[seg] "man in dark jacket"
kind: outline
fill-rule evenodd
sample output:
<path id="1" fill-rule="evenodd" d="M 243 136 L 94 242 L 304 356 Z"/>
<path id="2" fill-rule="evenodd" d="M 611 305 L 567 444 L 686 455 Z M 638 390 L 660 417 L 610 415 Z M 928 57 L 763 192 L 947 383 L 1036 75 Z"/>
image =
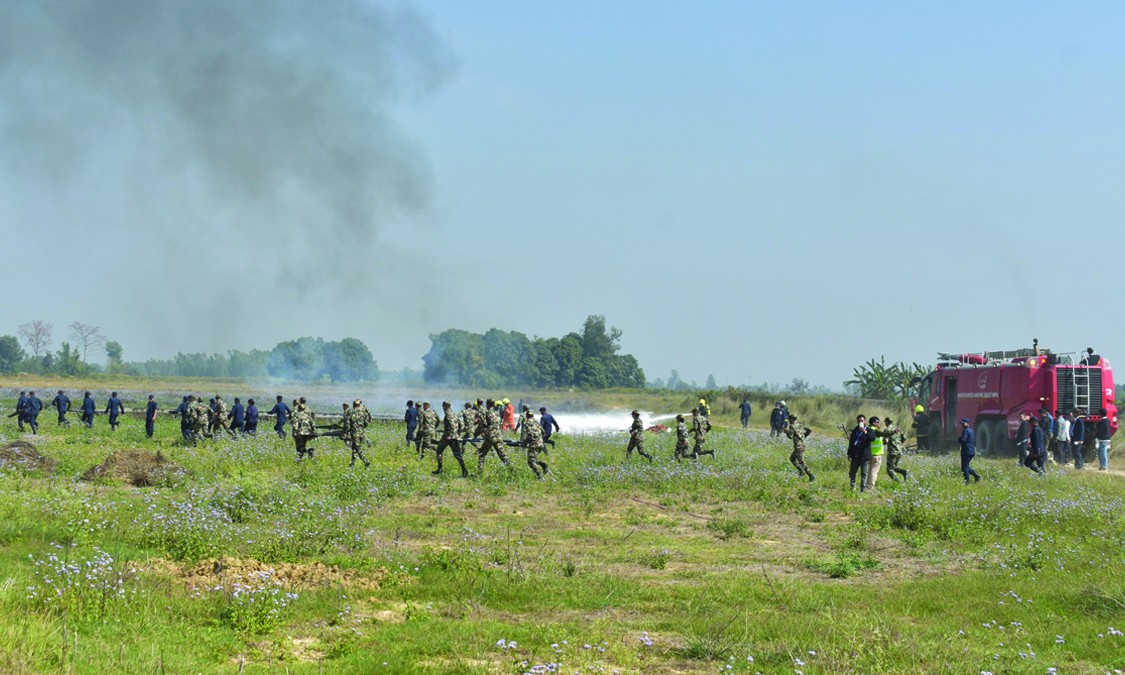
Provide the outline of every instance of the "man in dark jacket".
<path id="1" fill-rule="evenodd" d="M 739 407 L 740 411 L 740 420 L 744 429 L 747 428 L 752 413 L 751 406 L 747 399 L 744 398 Z"/>
<path id="2" fill-rule="evenodd" d="M 404 418 L 406 425 L 406 442 L 408 446 L 416 441 L 416 431 L 419 419 L 419 411 L 415 406 L 413 400 L 408 400 Z"/>
<path id="3" fill-rule="evenodd" d="M 42 401 L 36 395 L 34 391 L 30 391 L 24 412 L 25 417 L 30 426 L 32 434 L 37 434 L 38 426 L 37 418 L 43 407 Z"/>
<path id="4" fill-rule="evenodd" d="M 962 432 L 958 440 L 960 446 L 961 464 L 961 469 L 964 479 L 965 485 L 969 484 L 969 479 L 971 475 L 975 482 L 980 482 L 980 477 L 971 467 L 971 462 L 975 455 L 975 433 L 971 426 L 971 421 L 967 418 L 962 418 L 960 421 L 962 428 Z"/>
<path id="5" fill-rule="evenodd" d="M 780 402 L 775 402 L 775 406 L 770 415 L 770 428 L 771 426 L 770 436 L 780 436 L 783 431 L 785 413 L 781 406 Z"/>
<path id="6" fill-rule="evenodd" d="M 64 394 L 63 390 L 59 390 L 55 398 L 52 400 L 51 405 L 56 408 L 58 418 L 57 423 L 58 426 L 69 426 L 69 421 L 65 418 L 70 409 L 70 399 Z"/>
<path id="7" fill-rule="evenodd" d="M 24 423 L 26 419 L 26 411 L 28 398 L 26 392 L 27 391 L 21 391 L 17 402 L 15 412 L 8 417 L 16 416 L 17 420 L 18 426 L 20 432 L 24 432 Z"/>
<path id="8" fill-rule="evenodd" d="M 191 441 L 193 440 L 190 430 L 189 413 L 189 396 L 183 396 L 181 403 L 171 414 L 180 416 L 180 429 L 182 437 L 186 440 Z"/>
<path id="9" fill-rule="evenodd" d="M 1071 446 L 1074 456 L 1076 469 L 1080 470 L 1084 469 L 1084 464 L 1083 447 L 1085 443 L 1085 423 L 1083 419 L 1083 414 L 1081 410 L 1076 409 L 1071 412 Z"/>
<path id="10" fill-rule="evenodd" d="M 282 395 L 276 396 L 276 403 L 267 414 L 276 415 L 274 430 L 281 438 L 286 438 L 286 434 L 284 427 L 290 413 L 290 408 L 284 401 Z"/>
<path id="11" fill-rule="evenodd" d="M 96 412 L 96 405 L 90 392 L 86 390 L 81 408 L 82 412 L 81 421 L 88 427 L 92 428 L 95 414 Z"/>
<path id="12" fill-rule="evenodd" d="M 146 436 L 151 439 L 154 436 L 155 424 L 158 408 L 154 395 L 150 394 L 146 405 L 145 418 L 145 426 Z"/>
<path id="13" fill-rule="evenodd" d="M 1020 423 L 1017 430 L 1016 439 L 1016 444 L 1019 456 L 1018 463 L 1021 466 L 1026 466 L 1029 452 L 1030 436 L 1030 426 L 1029 422 L 1030 416 L 1026 411 L 1019 414 Z"/>
<path id="14" fill-rule="evenodd" d="M 1108 454 L 1110 447 L 1110 441 L 1111 435 L 1110 422 L 1107 416 L 1107 411 L 1104 407 L 1099 410 L 1101 418 L 1098 423 L 1096 430 L 1097 449 L 1099 465 L 1099 470 L 1104 471 L 1108 471 Z"/>
<path id="15" fill-rule="evenodd" d="M 1043 431 L 1040 427 L 1038 418 L 1030 418 L 1028 423 L 1029 427 L 1028 440 L 1028 449 L 1027 456 L 1023 465 L 1041 475 L 1045 474 L 1043 467 L 1045 452 Z"/>
<path id="16" fill-rule="evenodd" d="M 115 390 L 108 401 L 105 411 L 109 417 L 109 422 L 111 429 L 115 431 L 117 426 L 119 426 L 118 418 L 124 411 L 122 402 L 118 396 L 118 394 Z"/>
<path id="17" fill-rule="evenodd" d="M 251 436 L 256 436 L 256 430 L 259 419 L 259 411 L 256 405 L 255 399 L 249 398 L 246 413 L 245 434 Z"/>
<path id="18" fill-rule="evenodd" d="M 857 471 L 860 475 L 860 491 L 864 492 L 866 488 L 871 456 L 870 451 L 871 440 L 867 437 L 866 420 L 863 414 L 857 416 L 857 424 L 850 433 L 847 454 L 850 466 L 849 473 L 851 489 L 855 490 Z"/>
<path id="19" fill-rule="evenodd" d="M 241 436 L 245 436 L 245 409 L 239 397 L 235 397 L 234 402 L 230 411 L 230 428 L 232 434 L 236 432 Z"/>

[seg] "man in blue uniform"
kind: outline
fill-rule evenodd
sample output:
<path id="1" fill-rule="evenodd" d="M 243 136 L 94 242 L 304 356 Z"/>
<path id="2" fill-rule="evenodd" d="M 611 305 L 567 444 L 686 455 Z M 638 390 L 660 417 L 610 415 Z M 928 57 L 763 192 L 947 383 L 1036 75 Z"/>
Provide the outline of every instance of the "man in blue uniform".
<path id="1" fill-rule="evenodd" d="M 251 398 L 248 401 L 248 406 L 246 410 L 246 418 L 244 430 L 246 435 L 252 436 L 256 436 L 256 430 L 259 419 L 259 411 L 256 405 L 255 399 Z"/>
<path id="2" fill-rule="evenodd" d="M 245 436 L 245 410 L 239 397 L 235 397 L 234 402 L 230 411 L 230 426 L 232 434 L 236 432 L 241 436 Z"/>
<path id="3" fill-rule="evenodd" d="M 960 420 L 962 427 L 962 432 L 958 440 L 960 445 L 961 465 L 961 469 L 965 484 L 969 484 L 969 479 L 971 475 L 975 482 L 980 482 L 980 477 L 971 467 L 971 462 L 975 455 L 975 433 L 971 426 L 971 422 L 968 418 L 964 418 Z"/>
<path id="4" fill-rule="evenodd" d="M 109 416 L 109 422 L 112 432 L 119 426 L 118 418 L 123 412 L 123 405 L 116 391 L 113 391 L 106 407 L 105 411 Z"/>
<path id="5" fill-rule="evenodd" d="M 743 429 L 747 428 L 751 415 L 751 406 L 745 397 L 739 407 L 740 411 L 740 418 Z"/>
<path id="6" fill-rule="evenodd" d="M 404 418 L 407 427 L 406 438 L 407 447 L 416 440 L 415 433 L 418 423 L 419 411 L 415 406 L 413 400 L 408 400 Z"/>
<path id="7" fill-rule="evenodd" d="M 24 423 L 26 419 L 26 411 L 28 398 L 26 392 L 21 390 L 17 403 L 15 412 L 8 417 L 16 416 L 18 427 L 20 432 L 24 432 Z"/>
<path id="8" fill-rule="evenodd" d="M 69 421 L 65 418 L 70 409 L 70 399 L 64 394 L 63 390 L 59 390 L 55 398 L 52 400 L 51 405 L 56 408 L 58 418 L 57 423 L 58 426 L 65 426 L 69 427 Z"/>
<path id="9" fill-rule="evenodd" d="M 542 438 L 544 445 L 549 444 L 554 448 L 556 444 L 550 437 L 554 431 L 559 431 L 560 429 L 554 417 L 549 413 L 545 407 L 541 407 L 539 411 L 541 415 L 540 424 L 543 430 Z"/>
<path id="10" fill-rule="evenodd" d="M 90 391 L 85 391 L 81 410 L 82 414 L 81 421 L 88 427 L 92 428 L 96 409 L 96 405 Z"/>
<path id="11" fill-rule="evenodd" d="M 155 427 L 155 423 L 158 407 L 154 399 L 154 395 L 150 394 L 148 398 L 145 415 L 145 424 L 146 436 L 151 439 L 154 435 Z"/>
<path id="12" fill-rule="evenodd" d="M 276 403 L 267 414 L 276 415 L 276 419 L 274 427 L 275 431 L 281 439 L 286 438 L 286 433 L 284 427 L 290 413 L 290 408 L 284 401 L 282 395 L 276 396 Z"/>
<path id="13" fill-rule="evenodd" d="M 182 437 L 186 440 L 192 440 L 190 433 L 190 428 L 188 416 L 189 400 L 189 396 L 182 396 L 182 402 L 171 414 L 179 416 L 180 420 L 180 429 Z"/>
<path id="14" fill-rule="evenodd" d="M 1070 437 L 1071 446 L 1074 456 L 1075 464 L 1075 468 L 1079 470 L 1084 469 L 1084 455 L 1083 453 L 1085 441 L 1085 422 L 1083 419 L 1083 412 L 1079 409 L 1075 409 L 1070 413 L 1071 423 L 1071 432 Z"/>
<path id="15" fill-rule="evenodd" d="M 43 407 L 42 401 L 36 396 L 34 391 L 31 391 L 25 409 L 25 417 L 30 426 L 32 434 L 37 434 L 38 426 L 37 418 Z"/>

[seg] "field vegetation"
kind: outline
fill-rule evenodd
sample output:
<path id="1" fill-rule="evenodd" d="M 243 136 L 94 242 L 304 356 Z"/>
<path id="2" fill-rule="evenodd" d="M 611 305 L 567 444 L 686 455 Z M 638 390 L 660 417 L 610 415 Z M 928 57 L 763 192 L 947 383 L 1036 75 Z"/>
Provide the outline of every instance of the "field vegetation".
<path id="1" fill-rule="evenodd" d="M 744 432 L 736 420 L 737 394 L 712 396 L 718 425 L 710 440 L 718 454 L 698 464 L 672 462 L 672 435 L 651 434 L 646 442 L 656 462 L 624 457 L 625 433 L 561 437 L 548 456 L 552 479 L 536 482 L 517 449 L 510 470 L 490 457 L 481 477 L 430 476 L 434 460 L 419 461 L 405 446 L 400 426 L 372 426 L 371 469 L 349 469 L 347 450 L 335 439 L 319 439 L 316 460 L 297 464 L 291 444 L 263 429 L 257 438 L 183 444 L 175 418 L 162 417 L 151 441 L 135 419 L 114 433 L 100 416 L 93 429 L 57 427 L 45 410 L 40 437 L 21 436 L 6 416 L 0 423 L 0 445 L 29 440 L 34 449 L 0 455 L 0 672 L 575 673 L 1102 673 L 1125 669 L 1125 526 L 1121 520 L 1125 485 L 1119 475 L 1052 467 L 1042 479 L 1008 459 L 978 459 L 982 484 L 962 486 L 956 456 L 906 456 L 907 484 L 882 479 L 873 495 L 849 491 L 843 443 L 834 427 L 864 408 L 856 399 L 830 398 L 787 401 L 817 429 L 805 456 L 818 481 L 808 484 L 788 465 L 789 446 L 762 431 L 769 399 L 755 401 L 754 428 Z M 588 408 L 682 411 L 696 396 L 609 391 L 581 401 Z M 251 393 L 232 382 L 127 382 L 141 390 Z M 342 389 L 315 389 L 318 400 L 349 398 Z M 536 397 L 563 405 L 579 395 L 557 392 Z"/>

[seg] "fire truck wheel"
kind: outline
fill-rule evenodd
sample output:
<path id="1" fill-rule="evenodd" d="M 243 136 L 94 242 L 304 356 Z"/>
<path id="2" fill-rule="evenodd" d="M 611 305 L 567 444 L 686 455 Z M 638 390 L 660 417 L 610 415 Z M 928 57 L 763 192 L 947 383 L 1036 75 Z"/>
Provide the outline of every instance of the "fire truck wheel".
<path id="1" fill-rule="evenodd" d="M 995 454 L 998 429 L 993 422 L 985 420 L 979 423 L 976 432 L 976 447 L 978 454 L 985 455 L 990 455 Z"/>

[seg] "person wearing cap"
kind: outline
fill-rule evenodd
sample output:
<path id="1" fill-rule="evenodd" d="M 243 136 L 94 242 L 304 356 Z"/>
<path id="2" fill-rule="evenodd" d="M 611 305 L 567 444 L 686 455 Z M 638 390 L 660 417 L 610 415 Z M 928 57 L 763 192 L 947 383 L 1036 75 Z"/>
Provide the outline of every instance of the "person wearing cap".
<path id="1" fill-rule="evenodd" d="M 539 453 L 545 451 L 542 433 L 542 426 L 537 423 L 531 410 L 527 410 L 522 414 L 521 442 L 527 453 L 527 463 L 535 475 L 537 480 L 549 473 L 548 464 L 539 459 Z"/>
<path id="2" fill-rule="evenodd" d="M 971 422 L 967 417 L 960 420 L 962 431 L 958 439 L 960 447 L 961 469 L 965 484 L 969 484 L 969 479 L 971 475 L 975 482 L 979 482 L 981 478 L 971 467 L 971 462 L 975 455 L 975 433 L 971 426 Z"/>
<path id="3" fill-rule="evenodd" d="M 119 425 L 118 418 L 124 411 L 123 405 L 121 400 L 118 396 L 118 392 L 114 391 L 107 403 L 105 411 L 109 416 L 109 422 L 111 430 L 115 431 Z"/>
<path id="4" fill-rule="evenodd" d="M 468 473 L 463 458 L 463 452 L 460 440 L 461 436 L 460 419 L 459 415 L 453 411 L 451 402 L 445 400 L 442 404 L 443 413 L 441 438 L 435 449 L 436 461 L 437 465 L 433 475 L 439 475 L 443 473 L 443 457 L 445 449 L 449 448 L 460 467 L 462 477 L 467 477 Z"/>
<path id="5" fill-rule="evenodd" d="M 95 414 L 96 412 L 96 404 L 90 392 L 85 391 L 81 411 L 82 413 L 81 420 L 88 428 L 92 428 Z"/>
<path id="6" fill-rule="evenodd" d="M 344 432 L 343 439 L 351 451 L 350 467 L 354 467 L 357 458 L 361 460 L 367 469 L 370 465 L 363 452 L 363 446 L 368 443 L 366 436 L 366 429 L 372 419 L 371 415 L 360 399 L 355 399 L 350 410 L 346 410 L 343 415 L 342 426 Z"/>
<path id="7" fill-rule="evenodd" d="M 416 431 L 419 419 L 419 411 L 413 400 L 407 400 L 406 409 L 404 419 L 406 426 L 406 443 L 408 447 L 411 443 L 416 443 Z"/>
<path id="8" fill-rule="evenodd" d="M 472 403 L 465 401 L 464 408 L 461 413 L 460 426 L 462 451 L 464 452 L 470 439 L 475 435 L 478 424 L 478 414 Z"/>
<path id="9" fill-rule="evenodd" d="M 214 399 L 215 403 L 214 408 L 214 432 L 225 431 L 230 437 L 234 438 L 235 434 L 230 425 L 227 407 L 220 394 L 216 394 Z"/>
<path id="10" fill-rule="evenodd" d="M 896 481 L 896 473 L 902 476 L 904 483 L 909 475 L 908 471 L 899 466 L 903 452 L 903 446 L 905 442 L 905 434 L 900 428 L 896 426 L 891 418 L 887 417 L 884 421 L 884 429 L 887 434 L 886 441 L 886 465 L 888 477 Z"/>
<path id="11" fill-rule="evenodd" d="M 35 392 L 31 391 L 28 396 L 27 403 L 25 407 L 24 414 L 26 420 L 30 426 L 32 434 L 37 434 L 38 428 L 38 416 L 41 412 L 43 407 L 42 401 L 37 397 Z"/>
<path id="12" fill-rule="evenodd" d="M 647 459 L 652 463 L 653 457 L 643 449 L 643 442 L 644 427 L 638 410 L 631 411 L 632 421 L 629 431 L 629 442 L 627 448 L 627 458 L 630 457 L 635 448 L 639 455 Z"/>
<path id="13" fill-rule="evenodd" d="M 27 396 L 26 391 L 21 391 L 18 398 L 15 411 L 10 417 L 15 416 L 17 420 L 18 427 L 20 432 L 24 432 L 24 425 L 26 418 Z"/>
<path id="14" fill-rule="evenodd" d="M 1106 408 L 1100 408 L 1099 413 L 1101 418 L 1098 422 L 1096 429 L 1096 433 L 1097 451 L 1100 471 L 1108 471 L 1108 455 L 1110 447 L 1111 430 Z"/>
<path id="15" fill-rule="evenodd" d="M 688 431 L 685 422 L 685 418 L 681 413 L 676 416 L 677 425 L 676 430 L 676 442 L 674 450 L 674 459 L 678 462 L 688 457 L 689 451 Z"/>
<path id="16" fill-rule="evenodd" d="M 707 433 L 713 428 L 707 417 L 702 415 L 698 408 L 693 408 L 692 413 L 692 431 L 694 438 L 694 443 L 692 453 L 692 458 L 697 459 L 702 455 L 709 455 L 714 456 L 714 450 L 706 450 L 705 446 L 707 439 Z"/>
<path id="17" fill-rule="evenodd" d="M 914 414 L 911 426 L 914 430 L 916 438 L 916 446 L 920 451 L 929 449 L 930 445 L 929 441 L 930 421 L 929 416 L 925 413 L 925 409 L 920 403 L 914 407 Z"/>
<path id="18" fill-rule="evenodd" d="M 542 407 L 538 410 L 541 416 L 539 421 L 543 431 L 543 441 L 545 445 L 550 444 L 552 448 L 556 447 L 555 441 L 551 439 L 553 432 L 560 430 L 558 423 L 552 415 L 548 413 L 546 407 Z"/>
<path id="19" fill-rule="evenodd" d="M 866 491 L 868 473 L 870 466 L 870 440 L 867 435 L 867 424 L 865 415 L 860 414 L 856 417 L 857 423 L 849 435 L 849 445 L 847 453 L 849 461 L 849 472 L 851 489 L 855 490 L 857 474 L 859 474 L 859 485 L 861 493 Z"/>
<path id="20" fill-rule="evenodd" d="M 254 398 L 249 398 L 247 403 L 246 414 L 246 420 L 244 429 L 245 435 L 252 436 L 256 436 L 256 430 L 258 423 L 260 414 Z"/>
<path id="21" fill-rule="evenodd" d="M 158 407 L 153 394 L 149 394 L 146 406 L 145 417 L 145 430 L 147 438 L 153 438 L 155 430 L 155 420 L 157 415 Z"/>
<path id="22" fill-rule="evenodd" d="M 791 413 L 788 417 L 788 425 L 784 433 L 792 440 L 793 450 L 789 460 L 798 471 L 798 475 L 806 475 L 810 483 L 815 480 L 813 474 L 809 470 L 803 458 L 805 447 L 805 440 L 813 431 L 806 426 L 797 424 L 797 416 Z"/>
<path id="23" fill-rule="evenodd" d="M 71 407 L 70 399 L 65 394 L 62 390 L 58 390 L 56 397 L 52 400 L 51 405 L 56 408 L 57 414 L 57 426 L 70 426 L 69 422 L 66 417 Z"/>
<path id="24" fill-rule="evenodd" d="M 1070 446 L 1074 456 L 1075 466 L 1076 470 L 1084 470 L 1084 462 L 1085 424 L 1082 411 L 1076 408 L 1070 414 L 1071 425 L 1070 436 Z"/>

